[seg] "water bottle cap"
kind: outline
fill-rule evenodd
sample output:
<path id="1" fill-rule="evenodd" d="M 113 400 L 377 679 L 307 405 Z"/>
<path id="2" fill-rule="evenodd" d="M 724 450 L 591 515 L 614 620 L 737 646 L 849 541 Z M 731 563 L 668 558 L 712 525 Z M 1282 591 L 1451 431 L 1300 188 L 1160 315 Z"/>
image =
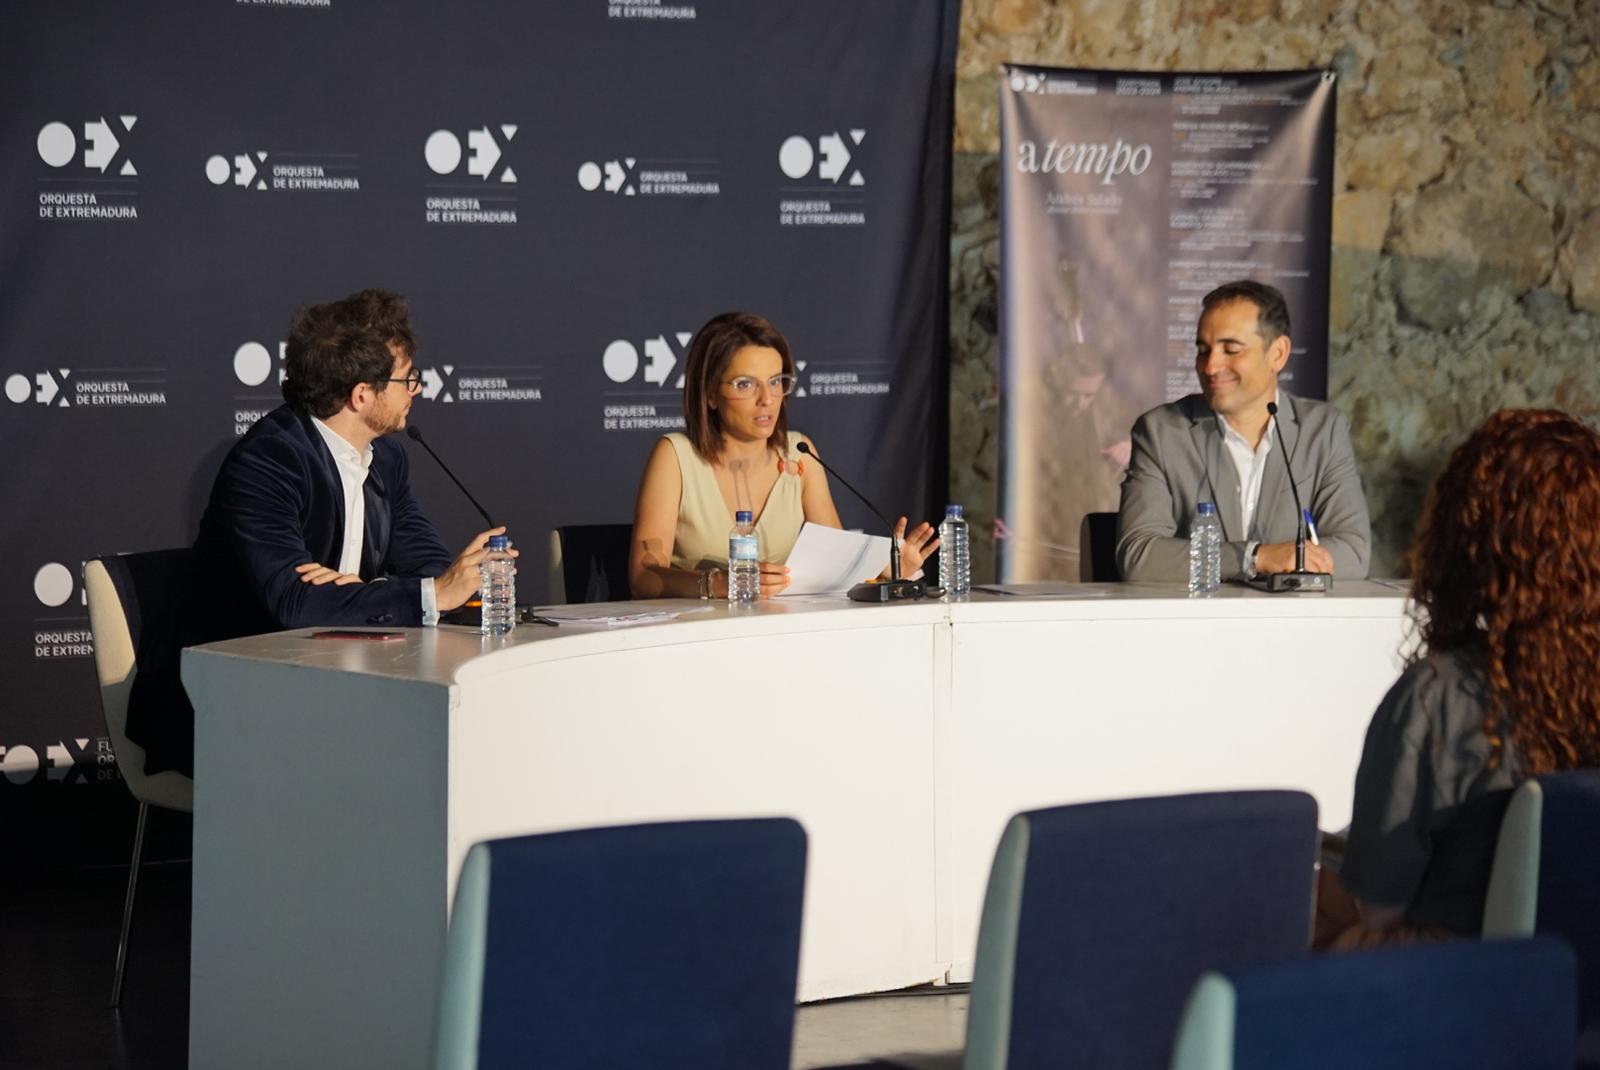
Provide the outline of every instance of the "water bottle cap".
<path id="1" fill-rule="evenodd" d="M 1216 512 L 1216 507 L 1214 503 L 1210 502 L 1200 502 L 1197 506 L 1197 513 L 1200 515 L 1214 515 Z"/>
<path id="2" fill-rule="evenodd" d="M 745 510 L 740 510 L 736 512 L 736 523 L 741 524 L 747 524 L 753 522 L 753 511 Z"/>
<path id="3" fill-rule="evenodd" d="M 945 511 L 945 515 L 947 519 L 962 519 L 964 513 L 962 504 L 947 504 Z"/>
<path id="4" fill-rule="evenodd" d="M 511 541 L 507 535 L 496 535 L 490 537 L 488 544 L 488 549 L 492 551 L 505 551 L 510 549 Z"/>

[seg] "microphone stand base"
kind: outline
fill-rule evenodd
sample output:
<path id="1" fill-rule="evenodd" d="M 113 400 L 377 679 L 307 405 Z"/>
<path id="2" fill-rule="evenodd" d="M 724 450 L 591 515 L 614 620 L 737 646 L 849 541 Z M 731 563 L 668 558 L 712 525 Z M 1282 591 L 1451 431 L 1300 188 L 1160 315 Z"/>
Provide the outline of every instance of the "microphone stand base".
<path id="1" fill-rule="evenodd" d="M 1332 574 L 1307 571 L 1293 571 L 1262 575 L 1247 581 L 1248 586 L 1271 593 L 1327 593 L 1332 589 Z"/>
<path id="2" fill-rule="evenodd" d="M 922 580 L 900 580 L 858 583 L 849 589 L 848 596 L 851 601 L 881 604 L 895 602 L 917 600 L 926 597 L 926 585 Z"/>

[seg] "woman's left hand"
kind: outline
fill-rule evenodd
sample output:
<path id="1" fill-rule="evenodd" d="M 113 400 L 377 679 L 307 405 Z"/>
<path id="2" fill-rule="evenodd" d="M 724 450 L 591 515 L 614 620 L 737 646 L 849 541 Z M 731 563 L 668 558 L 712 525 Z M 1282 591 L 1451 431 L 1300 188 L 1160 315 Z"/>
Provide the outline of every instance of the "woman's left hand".
<path id="1" fill-rule="evenodd" d="M 902 515 L 894 528 L 894 537 L 901 541 L 901 575 L 908 578 L 923 568 L 923 563 L 939 546 L 940 542 L 935 529 L 931 524 L 925 522 L 920 524 L 907 535 L 908 519 Z"/>

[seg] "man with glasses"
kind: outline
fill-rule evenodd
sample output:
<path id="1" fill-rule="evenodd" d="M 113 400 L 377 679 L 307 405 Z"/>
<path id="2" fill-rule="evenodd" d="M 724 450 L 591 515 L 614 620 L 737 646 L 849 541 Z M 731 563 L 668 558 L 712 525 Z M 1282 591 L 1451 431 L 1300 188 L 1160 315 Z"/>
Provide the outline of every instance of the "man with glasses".
<path id="1" fill-rule="evenodd" d="M 476 593 L 487 539 L 505 528 L 482 532 L 453 558 L 411 492 L 407 452 L 386 436 L 403 429 L 422 377 L 413 364 L 414 341 L 404 298 L 383 290 L 367 290 L 339 301 L 304 308 L 294 318 L 285 354 L 284 405 L 262 417 L 232 449 L 220 467 L 193 551 L 191 588 L 178 602 L 172 654 L 142 666 L 130 697 L 128 737 L 147 748 L 147 773 L 174 767 L 192 775 L 192 711 L 179 684 L 177 654 L 182 646 L 285 629 L 322 626 L 413 626 L 437 624 L 439 613 L 459 607 Z"/>

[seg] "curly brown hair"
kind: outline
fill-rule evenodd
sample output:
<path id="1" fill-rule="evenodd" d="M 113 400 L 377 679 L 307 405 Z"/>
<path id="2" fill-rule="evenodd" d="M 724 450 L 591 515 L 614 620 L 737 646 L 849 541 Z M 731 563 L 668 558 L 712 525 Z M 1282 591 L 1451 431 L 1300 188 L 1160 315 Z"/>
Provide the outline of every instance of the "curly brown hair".
<path id="1" fill-rule="evenodd" d="M 1455 451 L 1431 490 L 1411 552 L 1413 618 L 1423 643 L 1413 661 L 1433 652 L 1460 651 L 1483 666 L 1491 703 L 1483 725 L 1495 764 L 1511 749 L 1527 775 L 1600 765 L 1600 436 L 1577 419 L 1557 410 L 1505 410 L 1494 413 Z"/>
<path id="2" fill-rule="evenodd" d="M 415 342 L 405 298 L 383 289 L 368 289 L 337 301 L 304 307 L 295 314 L 285 348 L 285 377 L 281 389 L 285 400 L 292 406 L 324 420 L 341 410 L 356 385 L 365 382 L 381 389 L 395 366 L 394 346 L 413 358 Z"/>

